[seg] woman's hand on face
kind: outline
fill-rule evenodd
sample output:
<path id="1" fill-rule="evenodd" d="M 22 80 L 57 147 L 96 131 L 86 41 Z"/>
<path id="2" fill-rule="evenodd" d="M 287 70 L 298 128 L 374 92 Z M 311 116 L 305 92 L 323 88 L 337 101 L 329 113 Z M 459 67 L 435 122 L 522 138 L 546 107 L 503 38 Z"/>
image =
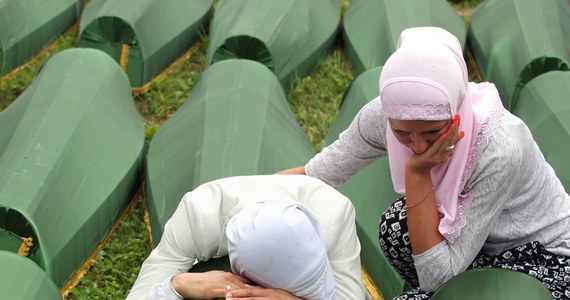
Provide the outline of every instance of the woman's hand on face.
<path id="1" fill-rule="evenodd" d="M 246 287 L 249 280 L 233 273 L 221 271 L 208 271 L 210 272 L 185 273 L 179 274 L 173 277 L 171 281 L 173 288 L 183 297 L 189 299 L 209 299 L 224 298 L 228 291 L 227 287 L 231 285 L 230 290 L 239 289 Z"/>
<path id="2" fill-rule="evenodd" d="M 406 172 L 412 172 L 418 174 L 426 174 L 430 172 L 432 168 L 439 164 L 447 161 L 453 154 L 453 147 L 464 137 L 464 132 L 459 130 L 460 120 L 460 116 L 456 115 L 453 121 L 445 133 L 440 136 L 431 146 L 428 150 L 421 154 L 415 154 L 409 157 L 406 162 Z"/>
<path id="3" fill-rule="evenodd" d="M 299 298 L 283 290 L 277 289 L 264 288 L 257 286 L 244 285 L 246 286 L 243 289 L 233 290 L 225 295 L 227 299 L 235 299 L 260 300 L 264 299 L 295 300 L 302 300 L 302 298 Z"/>

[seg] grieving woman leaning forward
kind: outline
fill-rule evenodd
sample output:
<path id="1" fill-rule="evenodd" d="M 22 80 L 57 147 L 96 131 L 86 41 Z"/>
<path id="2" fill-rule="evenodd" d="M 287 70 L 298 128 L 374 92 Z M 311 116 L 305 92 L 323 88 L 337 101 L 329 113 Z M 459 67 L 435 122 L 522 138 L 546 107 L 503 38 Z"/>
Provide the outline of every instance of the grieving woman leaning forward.
<path id="1" fill-rule="evenodd" d="M 167 223 L 159 244 L 145 261 L 127 299 L 213 299 L 217 298 L 236 299 L 244 298 L 267 299 L 370 299 L 363 284 L 360 261 L 360 244 L 356 234 L 354 209 L 350 201 L 334 189 L 317 179 L 306 176 L 263 175 L 230 177 L 206 183 L 185 195 L 171 218 Z M 195 262 L 228 255 L 233 272 L 214 271 L 199 273 L 186 273 Z"/>
<path id="2" fill-rule="evenodd" d="M 287 170 L 280 173 L 306 173 L 336 187 L 376 159 L 388 154 L 391 174 L 395 190 L 404 196 L 392 204 L 380 218 L 379 231 L 380 245 L 387 258 L 412 289 L 396 299 L 425 299 L 437 288 L 453 276 L 470 268 L 499 267 L 527 273 L 541 281 L 557 299 L 570 299 L 570 197 L 535 143 L 528 128 L 521 120 L 504 109 L 495 86 L 487 82 L 478 84 L 469 82 L 462 50 L 456 37 L 441 28 L 421 27 L 402 31 L 397 49 L 387 61 L 380 76 L 380 96 L 363 107 L 347 130 L 341 133 L 338 140 L 318 154 L 303 167 Z"/>

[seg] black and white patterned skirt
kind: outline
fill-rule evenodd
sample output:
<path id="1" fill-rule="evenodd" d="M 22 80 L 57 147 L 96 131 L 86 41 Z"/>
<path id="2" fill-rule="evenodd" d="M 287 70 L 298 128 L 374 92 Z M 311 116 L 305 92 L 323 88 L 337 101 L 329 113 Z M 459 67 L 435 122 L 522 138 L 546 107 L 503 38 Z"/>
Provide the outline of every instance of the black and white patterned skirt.
<path id="1" fill-rule="evenodd" d="M 550 290 L 555 299 L 570 299 L 570 257 L 555 255 L 549 252 L 538 242 L 531 242 L 505 251 L 497 255 L 491 256 L 481 251 L 468 268 L 502 268 L 526 273 L 536 278 Z M 380 246 L 386 257 L 391 264 L 411 288 L 403 294 L 394 299 L 400 300 L 409 299 L 430 299 L 431 293 L 420 291 L 417 273 L 413 262 L 411 245 L 408 234 L 407 223 L 407 215 L 404 196 L 392 204 L 381 216 L 379 226 L 379 238 Z"/>

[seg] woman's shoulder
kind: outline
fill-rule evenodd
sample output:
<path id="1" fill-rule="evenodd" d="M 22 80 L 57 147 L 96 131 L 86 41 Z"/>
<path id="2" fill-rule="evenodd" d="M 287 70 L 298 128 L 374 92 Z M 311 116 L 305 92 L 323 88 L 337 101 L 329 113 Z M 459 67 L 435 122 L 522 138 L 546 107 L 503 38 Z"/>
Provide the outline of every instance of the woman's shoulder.
<path id="1" fill-rule="evenodd" d="M 496 176 L 507 177 L 512 177 L 516 174 L 520 174 L 521 169 L 537 163 L 538 154 L 539 150 L 528 128 L 522 120 L 505 110 L 502 116 L 494 126 L 487 128 L 485 147 L 477 159 L 475 163 L 474 175 L 478 174 L 480 175 L 492 173 Z"/>
<path id="2" fill-rule="evenodd" d="M 386 116 L 383 109 L 380 97 L 378 96 L 367 103 L 362 107 L 359 113 L 361 120 L 372 121 L 379 122 L 386 121 Z"/>
<path id="3" fill-rule="evenodd" d="M 518 158 L 522 146 L 534 142 L 525 125 L 522 121 L 505 110 L 498 123 L 485 129 L 488 132 L 484 132 L 487 136 L 488 144 L 483 152 L 482 157 L 494 157 L 503 161 L 510 161 Z"/>
<path id="4" fill-rule="evenodd" d="M 387 117 L 382 107 L 380 96 L 375 98 L 362 107 L 356 118 L 357 118 L 359 126 L 359 131 L 363 132 L 378 133 L 385 135 L 386 125 L 387 127 Z M 379 136 L 375 138 L 381 138 L 381 140 L 385 140 L 385 136 Z"/>

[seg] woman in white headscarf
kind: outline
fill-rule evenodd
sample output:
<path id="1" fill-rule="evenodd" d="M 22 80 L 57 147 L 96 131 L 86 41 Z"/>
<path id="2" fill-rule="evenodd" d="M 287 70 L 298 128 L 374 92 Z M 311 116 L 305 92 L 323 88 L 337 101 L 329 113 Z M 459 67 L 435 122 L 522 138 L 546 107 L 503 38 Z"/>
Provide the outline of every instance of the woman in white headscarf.
<path id="1" fill-rule="evenodd" d="M 225 298 L 232 299 L 254 298 L 259 299 L 329 299 L 347 300 L 370 299 L 361 277 L 360 245 L 356 232 L 354 209 L 349 199 L 320 180 L 306 176 L 259 175 L 229 177 L 208 182 L 185 194 L 175 212 L 167 222 L 160 242 L 145 261 L 126 300 L 207 299 Z M 187 271 L 197 262 L 228 255 L 233 272 L 213 271 L 200 273 Z"/>
<path id="2" fill-rule="evenodd" d="M 335 299 L 335 282 L 332 269 L 327 256 L 322 232 L 318 221 L 311 211 L 300 203 L 288 200 L 269 200 L 245 208 L 229 220 L 226 230 L 229 258 L 233 273 L 248 279 L 263 287 L 284 290 L 301 299 L 314 300 L 328 300 Z M 241 294 L 235 291 L 226 297 L 233 297 Z"/>
<path id="3" fill-rule="evenodd" d="M 404 196 L 389 207 L 380 219 L 380 245 L 387 258 L 413 289 L 398 299 L 425 298 L 447 280 L 468 268 L 487 267 L 502 267 L 527 273 L 539 279 L 552 293 L 555 298 L 570 299 L 569 280 L 547 274 L 566 274 L 570 267 L 570 197 L 543 156 L 524 123 L 503 108 L 495 86 L 487 82 L 479 84 L 468 82 L 467 70 L 460 44 L 455 36 L 441 28 L 421 27 L 403 30 L 397 49 L 383 67 L 379 82 L 380 95 L 362 108 L 348 129 L 341 134 L 338 140 L 318 154 L 303 167 L 287 170 L 281 173 L 303 173 L 320 179 L 335 187 L 378 158 L 388 155 L 394 189 Z"/>

